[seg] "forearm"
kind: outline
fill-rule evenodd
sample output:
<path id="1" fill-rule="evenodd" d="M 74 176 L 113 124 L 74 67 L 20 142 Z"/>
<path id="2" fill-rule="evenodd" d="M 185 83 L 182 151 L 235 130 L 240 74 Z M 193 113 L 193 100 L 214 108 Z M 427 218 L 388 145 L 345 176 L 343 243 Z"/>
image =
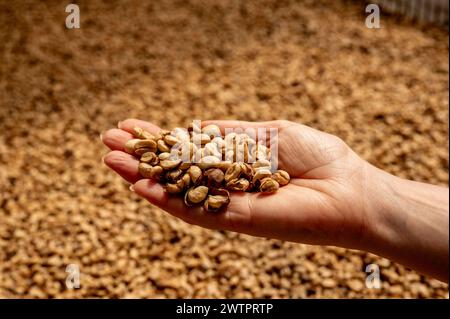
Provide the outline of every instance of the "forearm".
<path id="1" fill-rule="evenodd" d="M 449 236 L 449 190 L 446 188 L 402 179 L 373 168 L 374 181 L 377 185 L 370 190 L 374 195 L 369 207 L 374 217 L 370 226 L 372 237 L 371 251 L 375 253 L 394 260 L 418 271 L 432 276 L 444 281 L 448 282 Z"/>

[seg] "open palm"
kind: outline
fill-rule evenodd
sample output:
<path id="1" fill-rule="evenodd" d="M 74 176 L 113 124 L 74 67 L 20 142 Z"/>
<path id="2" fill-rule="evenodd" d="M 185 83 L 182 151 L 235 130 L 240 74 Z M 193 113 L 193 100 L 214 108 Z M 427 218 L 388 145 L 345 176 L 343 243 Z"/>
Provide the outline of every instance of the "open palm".
<path id="1" fill-rule="evenodd" d="M 340 139 L 332 135 L 315 130 L 306 126 L 286 121 L 275 121 L 258 123 L 237 121 L 206 121 L 203 125 L 216 124 L 223 130 L 227 128 L 278 128 L 278 167 L 287 171 L 292 177 L 290 184 L 281 188 L 273 194 L 234 192 L 231 196 L 231 202 L 225 211 L 217 214 L 205 212 L 201 207 L 186 207 L 181 198 L 167 194 L 161 185 L 151 180 L 141 178 L 138 172 L 138 160 L 123 151 L 124 144 L 133 137 L 131 133 L 134 126 L 139 126 L 155 134 L 161 129 L 148 122 L 133 119 L 129 119 L 120 123 L 118 129 L 108 130 L 103 136 L 102 140 L 112 151 L 104 157 L 105 163 L 129 182 L 134 184 L 135 192 L 157 206 L 189 223 L 213 229 L 225 229 L 260 236 L 313 244 L 327 244 L 360 249 L 363 244 L 364 231 L 368 222 L 364 207 L 365 172 L 366 162 L 361 159 Z"/>

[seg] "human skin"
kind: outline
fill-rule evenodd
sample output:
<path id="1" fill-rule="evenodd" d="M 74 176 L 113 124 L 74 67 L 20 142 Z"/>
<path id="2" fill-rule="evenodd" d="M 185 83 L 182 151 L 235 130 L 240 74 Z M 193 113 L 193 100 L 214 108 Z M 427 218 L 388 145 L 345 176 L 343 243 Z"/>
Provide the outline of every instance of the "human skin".
<path id="1" fill-rule="evenodd" d="M 137 125 L 156 135 L 160 128 L 148 122 L 134 119 L 129 119 L 119 123 L 118 128 L 106 131 L 102 136 L 102 142 L 112 150 L 104 158 L 104 163 L 133 185 L 131 189 L 154 205 L 189 223 L 212 229 L 229 230 L 259 236 L 309 244 L 337 246 L 371 252 L 398 262 L 418 271 L 448 282 L 449 224 L 449 194 L 447 188 L 401 179 L 377 168 L 361 158 L 338 137 L 289 121 L 252 122 L 232 121 L 204 121 L 201 125 L 217 124 L 223 132 L 225 128 L 276 128 L 278 132 L 278 168 L 286 170 L 291 175 L 291 182 L 273 194 L 235 192 L 231 194 L 231 202 L 225 210 L 219 213 L 207 213 L 201 207 L 187 207 L 181 197 L 168 195 L 160 184 L 148 179 L 142 179 L 138 172 L 138 159 L 124 152 L 124 144 L 133 137 L 132 130 Z"/>

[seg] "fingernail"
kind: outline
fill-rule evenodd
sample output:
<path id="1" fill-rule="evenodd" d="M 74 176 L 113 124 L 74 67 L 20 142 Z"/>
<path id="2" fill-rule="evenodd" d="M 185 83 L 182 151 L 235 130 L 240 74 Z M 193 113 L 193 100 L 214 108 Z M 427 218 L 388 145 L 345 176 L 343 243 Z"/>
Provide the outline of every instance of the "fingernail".
<path id="1" fill-rule="evenodd" d="M 121 129 L 122 123 L 122 121 L 119 121 L 117 125 L 118 128 Z"/>
<path id="2" fill-rule="evenodd" d="M 103 142 L 102 132 L 99 136 L 101 141 Z"/>
<path id="3" fill-rule="evenodd" d="M 135 192 L 134 185 L 132 185 L 134 184 L 130 185 L 129 189 L 131 190 L 129 191 Z"/>
<path id="4" fill-rule="evenodd" d="M 105 161 L 104 160 L 106 156 L 105 154 L 103 157 L 102 155 L 101 161 L 104 165 Z"/>

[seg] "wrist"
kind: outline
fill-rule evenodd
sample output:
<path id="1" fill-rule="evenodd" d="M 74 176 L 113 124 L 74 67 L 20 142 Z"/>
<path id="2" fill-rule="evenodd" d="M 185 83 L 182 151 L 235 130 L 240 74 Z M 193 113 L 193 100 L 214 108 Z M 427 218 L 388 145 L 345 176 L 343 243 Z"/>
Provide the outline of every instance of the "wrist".
<path id="1" fill-rule="evenodd" d="M 399 178 L 383 171 L 367 163 L 367 172 L 365 176 L 365 197 L 364 201 L 365 205 L 365 214 L 367 222 L 366 229 L 367 233 L 366 242 L 369 251 L 378 253 L 389 246 L 398 241 L 399 236 L 396 224 L 398 224 L 397 219 L 398 207 L 400 199 L 396 197 L 396 189 L 398 186 Z"/>
<path id="2" fill-rule="evenodd" d="M 403 179 L 384 172 L 370 165 L 368 171 L 366 182 L 366 214 L 368 223 L 367 228 L 367 250 L 371 252 L 393 260 L 424 273 L 446 280 L 448 273 L 448 189 L 431 185 Z"/>

